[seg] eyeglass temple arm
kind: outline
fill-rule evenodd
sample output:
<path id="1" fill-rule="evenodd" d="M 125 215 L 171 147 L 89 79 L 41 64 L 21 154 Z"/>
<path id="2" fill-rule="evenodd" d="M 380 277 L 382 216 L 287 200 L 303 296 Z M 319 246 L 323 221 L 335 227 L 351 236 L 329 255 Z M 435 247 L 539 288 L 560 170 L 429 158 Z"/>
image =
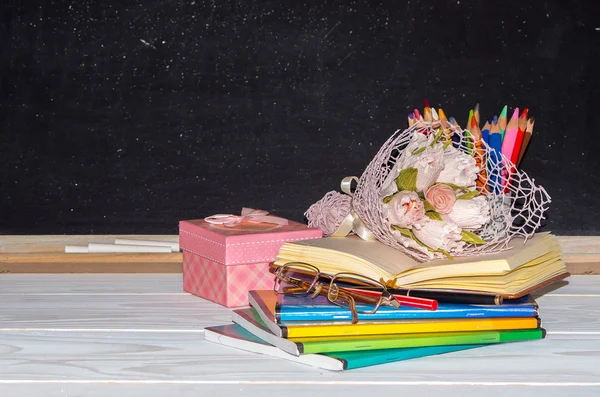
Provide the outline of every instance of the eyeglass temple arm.
<path id="1" fill-rule="evenodd" d="M 293 287 L 285 287 L 284 289 L 284 293 L 289 293 L 287 294 L 301 292 L 305 291 L 305 289 L 301 287 L 297 286 Z"/>
<path id="2" fill-rule="evenodd" d="M 345 292 L 341 290 L 337 293 L 339 294 L 338 296 L 345 300 L 349 303 L 352 316 L 352 323 L 355 324 L 358 322 L 358 317 L 356 309 L 356 303 L 354 297 L 346 292 Z"/>

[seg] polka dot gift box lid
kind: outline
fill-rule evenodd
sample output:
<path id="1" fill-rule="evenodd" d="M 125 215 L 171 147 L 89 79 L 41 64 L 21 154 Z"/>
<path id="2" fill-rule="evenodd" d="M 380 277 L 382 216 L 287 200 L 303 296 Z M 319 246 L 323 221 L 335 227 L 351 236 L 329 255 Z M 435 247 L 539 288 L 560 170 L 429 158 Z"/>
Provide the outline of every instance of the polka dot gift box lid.
<path id="1" fill-rule="evenodd" d="M 200 219 L 184 220 L 179 223 L 179 241 L 181 249 L 217 262 L 227 265 L 233 265 L 274 261 L 283 243 L 322 237 L 322 230 L 269 214 L 265 211 L 244 208 L 241 215 L 219 214 Z"/>

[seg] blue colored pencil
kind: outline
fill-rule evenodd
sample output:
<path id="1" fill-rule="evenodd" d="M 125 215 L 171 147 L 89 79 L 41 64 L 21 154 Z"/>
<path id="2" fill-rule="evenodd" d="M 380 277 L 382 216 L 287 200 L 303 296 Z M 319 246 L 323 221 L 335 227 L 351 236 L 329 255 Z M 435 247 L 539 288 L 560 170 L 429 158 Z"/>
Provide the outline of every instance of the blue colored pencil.
<path id="1" fill-rule="evenodd" d="M 454 147 L 457 148 L 460 146 L 460 138 L 451 128 L 452 133 L 451 137 L 452 141 Z M 454 117 L 450 117 L 449 120 L 450 124 L 458 128 L 460 128 Z"/>
<path id="2" fill-rule="evenodd" d="M 489 157 L 490 161 L 488 165 L 488 191 L 495 194 L 500 194 L 502 189 L 501 182 L 501 176 L 498 169 L 498 165 L 501 164 L 501 157 L 500 157 L 502 145 L 502 135 L 496 116 L 494 116 L 494 121 L 491 126 L 489 137 L 490 155 Z"/>
<path id="3" fill-rule="evenodd" d="M 482 139 L 489 147 L 489 137 L 492 121 L 493 123 L 493 119 L 489 119 L 484 125 L 481 131 Z"/>

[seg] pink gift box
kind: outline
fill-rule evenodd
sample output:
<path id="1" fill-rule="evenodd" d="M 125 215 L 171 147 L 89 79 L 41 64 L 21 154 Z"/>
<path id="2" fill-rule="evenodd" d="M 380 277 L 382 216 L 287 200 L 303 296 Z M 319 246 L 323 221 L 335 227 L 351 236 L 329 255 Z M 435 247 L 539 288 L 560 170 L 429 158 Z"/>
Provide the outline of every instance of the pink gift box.
<path id="1" fill-rule="evenodd" d="M 248 306 L 248 290 L 273 288 L 273 274 L 268 271 L 269 263 L 275 260 L 281 246 L 287 242 L 323 237 L 321 229 L 309 227 L 300 223 L 288 221 L 289 225 L 279 225 L 267 223 L 254 223 L 246 221 L 237 226 L 229 227 L 224 225 L 207 223 L 203 219 L 179 221 L 179 243 L 183 253 L 183 271 L 184 291 L 228 307 Z"/>

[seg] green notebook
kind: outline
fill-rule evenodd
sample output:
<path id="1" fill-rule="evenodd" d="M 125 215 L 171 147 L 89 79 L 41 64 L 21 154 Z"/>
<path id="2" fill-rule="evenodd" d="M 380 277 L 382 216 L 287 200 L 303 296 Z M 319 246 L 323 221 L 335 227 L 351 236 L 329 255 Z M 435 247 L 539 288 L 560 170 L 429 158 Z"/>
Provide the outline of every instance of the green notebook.
<path id="1" fill-rule="evenodd" d="M 331 353 L 291 355 L 269 344 L 246 330 L 238 324 L 232 324 L 221 326 L 209 327 L 205 328 L 205 339 L 212 342 L 246 351 L 257 353 L 280 358 L 323 369 L 334 371 L 341 371 L 429 356 L 482 347 L 486 345 L 457 345 L 391 349 L 384 349 L 364 351 L 351 351 Z"/>

